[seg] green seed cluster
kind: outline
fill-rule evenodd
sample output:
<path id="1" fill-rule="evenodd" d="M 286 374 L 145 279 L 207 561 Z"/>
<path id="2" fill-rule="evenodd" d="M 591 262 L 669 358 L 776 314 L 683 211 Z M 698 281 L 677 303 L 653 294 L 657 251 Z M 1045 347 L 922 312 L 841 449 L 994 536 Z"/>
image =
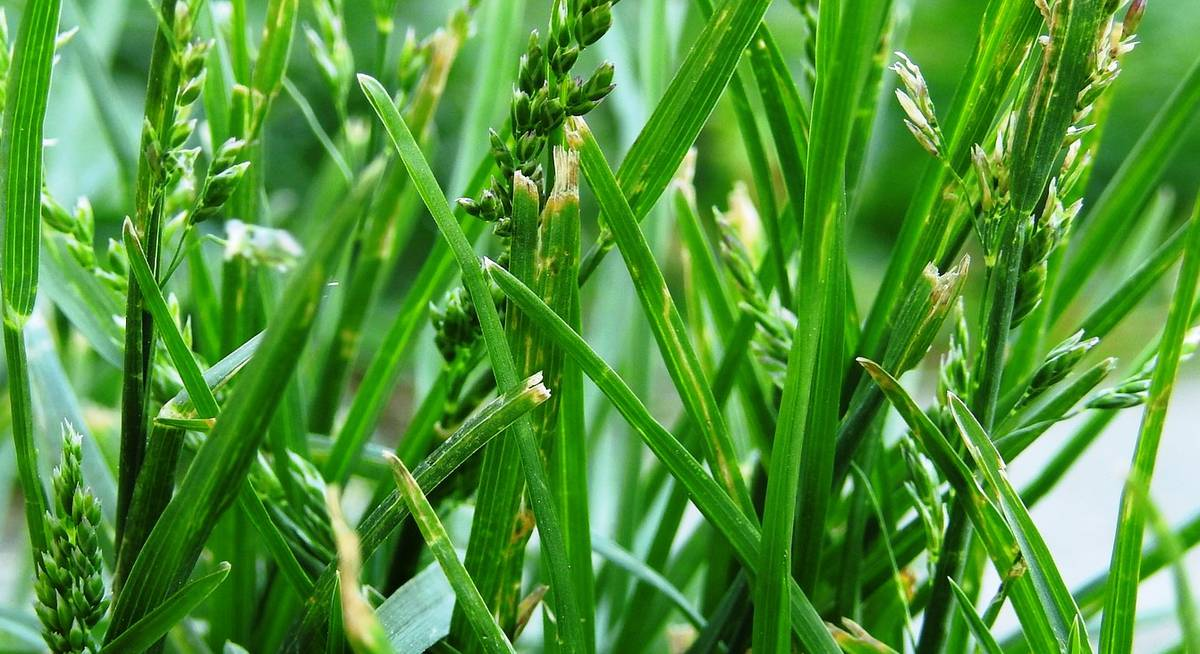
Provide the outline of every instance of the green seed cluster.
<path id="1" fill-rule="evenodd" d="M 246 141 L 235 138 L 230 138 L 218 148 L 209 167 L 202 190 L 197 197 L 195 205 L 188 217 L 189 224 L 198 224 L 218 215 L 221 209 L 233 194 L 251 162 L 241 160 Z"/>
<path id="2" fill-rule="evenodd" d="M 46 517 L 49 532 L 48 549 L 38 553 L 36 571 L 36 612 L 43 626 L 43 636 L 51 651 L 57 653 L 78 653 L 99 651 L 92 631 L 103 616 L 109 604 L 102 574 L 102 561 L 98 533 L 101 522 L 100 505 L 90 489 L 83 485 L 81 465 L 81 437 L 66 423 L 63 430 L 63 448 L 61 464 L 53 471 L 54 508 Z"/>
<path id="3" fill-rule="evenodd" d="M 1148 399 L 1152 376 L 1157 360 L 1151 360 L 1146 366 L 1116 386 L 1099 393 L 1086 404 L 1089 409 L 1121 409 L 1132 408 L 1143 405 Z M 1181 362 L 1190 359 L 1200 347 L 1200 328 L 1194 328 L 1186 335 L 1181 355 Z"/>
<path id="4" fill-rule="evenodd" d="M 602 63 L 586 81 L 570 75 L 582 50 L 598 41 L 612 25 L 612 0 L 573 0 L 567 7 L 561 2 L 555 4 L 549 33 L 544 42 L 536 30 L 531 34 L 526 51 L 521 57 L 517 79 L 510 105 L 510 117 L 513 137 L 507 140 L 494 130 L 490 131 L 491 152 L 500 172 L 477 199 L 460 199 L 460 203 L 470 215 L 495 223 L 497 235 L 508 235 L 513 197 L 513 175 L 518 171 L 541 185 L 543 178 L 542 159 L 551 135 L 562 125 L 567 116 L 582 116 L 594 109 L 613 89 L 614 68 L 611 63 Z"/>
<path id="5" fill-rule="evenodd" d="M 309 50 L 341 116 L 345 119 L 347 102 L 354 77 L 355 63 L 352 50 L 348 41 L 343 18 L 343 0 L 318 0 L 312 3 L 313 11 L 316 21 L 316 27 L 305 25 L 304 30 Z"/>
<path id="6" fill-rule="evenodd" d="M 568 116 L 583 116 L 595 108 L 615 88 L 613 64 L 604 62 L 585 80 L 570 75 L 582 51 L 595 43 L 612 27 L 612 7 L 620 0 L 558 0 L 553 7 L 549 32 L 544 40 L 536 30 L 531 33 L 525 53 L 521 56 L 516 83 L 510 103 L 511 138 L 506 138 L 494 129 L 489 131 L 491 153 L 499 172 L 477 199 L 463 198 L 458 201 L 468 214 L 494 224 L 494 232 L 503 238 L 510 236 L 514 176 L 518 172 L 531 179 L 541 188 L 545 186 L 543 162 L 551 138 Z M 459 353 L 470 350 L 481 336 L 474 310 L 462 289 L 454 289 L 446 295 L 440 307 L 434 307 L 435 341 L 446 362 L 453 362 Z M 498 262 L 506 266 L 506 252 L 500 255 Z"/>
<path id="7" fill-rule="evenodd" d="M 1051 349 L 1035 373 L 1020 404 L 1026 404 L 1066 378 L 1080 361 L 1101 341 L 1097 338 L 1085 338 L 1082 330 L 1072 335 Z"/>
<path id="8" fill-rule="evenodd" d="M 1064 207 L 1057 189 L 1057 180 L 1051 180 L 1042 214 L 1030 219 L 1031 226 L 1026 244 L 1022 251 L 1022 266 L 1012 320 L 1014 326 L 1023 321 L 1040 305 L 1047 281 L 1048 260 L 1052 252 L 1062 244 L 1074 219 L 1082 207 L 1082 200 L 1077 200 L 1068 207 Z"/>

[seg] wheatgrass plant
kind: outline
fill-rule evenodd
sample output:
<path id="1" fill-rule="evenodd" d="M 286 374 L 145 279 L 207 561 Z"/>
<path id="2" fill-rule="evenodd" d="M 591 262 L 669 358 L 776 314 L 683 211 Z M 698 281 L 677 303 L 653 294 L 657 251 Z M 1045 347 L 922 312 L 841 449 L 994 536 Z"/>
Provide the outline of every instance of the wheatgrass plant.
<path id="1" fill-rule="evenodd" d="M 8 508 L 0 537 L 0 651 L 35 652 L 913 652 L 921 654 L 1194 651 L 1200 636 L 1187 553 L 1200 542 L 1200 518 L 1168 520 L 1191 497 L 1155 481 L 1187 424 L 1200 336 L 1200 211 L 1192 129 L 1200 99 L 1199 50 L 1179 37 L 1200 9 L 1134 0 L 993 0 L 953 10 L 925 0 L 640 0 L 462 0 L 449 4 L 390 0 L 108 0 L 99 4 L 30 0 L 0 8 L 0 205 L 4 226 L 2 283 L 7 411 L 0 414 L 0 497 Z M 1078 499 L 1077 473 L 1097 475 L 1096 456 L 1111 458 L 1113 504 L 1083 502 L 1114 524 L 1109 566 L 1080 578 L 1075 548 L 1102 548 L 1042 513 L 1045 499 Z M 1173 592 L 1160 598 L 1145 580 L 1168 571 Z M 1141 415 L 1136 434 L 1119 417 Z"/>

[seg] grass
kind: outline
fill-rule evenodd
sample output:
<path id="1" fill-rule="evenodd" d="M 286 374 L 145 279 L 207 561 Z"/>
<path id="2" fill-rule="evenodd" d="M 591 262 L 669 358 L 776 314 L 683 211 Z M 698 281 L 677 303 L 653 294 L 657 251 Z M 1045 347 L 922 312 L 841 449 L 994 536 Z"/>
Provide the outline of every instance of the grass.
<path id="1" fill-rule="evenodd" d="M 8 507 L 0 548 L 13 573 L 0 577 L 0 651 L 635 652 L 1133 652 L 1164 645 L 1188 652 L 1200 637 L 1187 553 L 1200 542 L 1197 517 L 1172 526 L 1153 473 L 1187 407 L 1200 331 L 1200 178 L 1181 160 L 1200 96 L 1200 62 L 1172 65 L 1174 91 L 1139 118 L 1117 100 L 1143 87 L 1122 66 L 1161 53 L 1169 30 L 1144 1 L 984 2 L 965 49 L 905 18 L 904 3 L 792 0 L 571 0 L 437 3 L 264 0 L 79 3 L 37 0 L 0 14 L 0 202 L 4 223 L 2 281 L 7 412 L 0 412 L 0 497 Z M 1041 502 L 1080 493 L 1071 474 L 1096 474 L 1090 448 L 1126 435 L 1134 445 L 1118 505 L 1090 509 L 1114 519 L 1110 567 L 1078 586 L 1072 548 L 1097 547 L 1042 516 Z M 933 47 L 963 66 L 956 81 L 919 65 Z M 1169 570 L 1174 592 L 1152 602 L 1147 578 Z M 881 186 L 903 184 L 908 205 L 882 201 Z M 1142 414 L 1138 433 L 1121 434 L 1121 413 Z M 1173 629 L 1148 628 L 1164 605 Z"/>

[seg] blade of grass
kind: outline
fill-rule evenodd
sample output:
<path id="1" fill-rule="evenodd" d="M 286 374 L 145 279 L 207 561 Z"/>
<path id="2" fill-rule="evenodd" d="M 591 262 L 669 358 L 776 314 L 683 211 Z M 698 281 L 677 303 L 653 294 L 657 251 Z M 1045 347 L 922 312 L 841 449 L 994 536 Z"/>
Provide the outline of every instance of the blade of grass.
<path id="1" fill-rule="evenodd" d="M 426 493 L 430 493 L 482 447 L 545 399 L 546 394 L 541 390 L 539 378 L 534 377 L 524 381 L 521 387 L 500 396 L 476 412 L 452 435 L 414 469 L 413 473 Z M 307 609 L 301 623 L 287 643 L 287 652 L 301 651 L 326 637 L 330 611 L 329 599 L 336 583 L 337 575 L 336 567 L 330 565 L 320 574 L 313 593 L 309 595 Z M 382 500 L 373 506 L 359 524 L 361 546 L 364 557 L 370 557 L 410 515 L 395 489 Z"/>
<path id="2" fill-rule="evenodd" d="M 1146 514 L 1136 506 L 1136 496 L 1130 484 L 1149 485 L 1153 475 L 1158 447 L 1179 364 L 1184 336 L 1188 329 L 1200 270 L 1200 203 L 1191 217 L 1184 256 L 1152 376 L 1150 392 L 1135 449 L 1128 480 L 1122 495 L 1120 512 L 1113 545 L 1110 579 L 1099 644 L 1103 651 L 1129 651 L 1132 646 L 1139 578 Z"/>
<path id="3" fill-rule="evenodd" d="M 151 315 L 168 352 L 178 372 L 191 401 L 201 419 L 216 418 L 220 410 L 213 394 L 205 380 L 193 355 L 171 317 L 167 303 L 156 280 L 131 220 L 127 218 L 123 225 L 123 238 L 129 257 L 130 270 L 136 283 L 139 287 L 145 307 Z"/>
<path id="4" fill-rule="evenodd" d="M 465 560 L 465 567 L 504 631 L 511 633 L 515 627 L 526 541 L 532 530 L 522 530 L 522 506 L 525 481 L 522 477 L 520 446 L 512 437 L 491 442 L 483 454 L 476 503 Z M 540 195 L 537 185 L 518 171 L 513 178 L 511 233 L 509 240 L 510 269 L 530 285 L 535 285 Z M 518 375 L 532 372 L 539 363 L 536 359 L 536 335 L 513 309 L 507 308 L 504 322 L 504 332 Z M 457 606 L 451 628 L 451 640 L 463 643 L 464 649 L 472 650 L 468 639 L 470 619 L 465 606 Z M 534 437 L 539 443 L 546 437 L 539 429 L 541 421 L 531 421 Z"/>
<path id="5" fill-rule="evenodd" d="M 493 617 L 466 569 L 460 561 L 448 534 L 418 483 L 399 458 L 389 455 L 397 486 L 429 548 L 433 553 L 454 590 L 460 605 L 474 629 L 479 642 L 485 651 L 494 653 L 515 652 L 514 648 Z"/>
<path id="6" fill-rule="evenodd" d="M 1182 543 L 1144 488 L 1140 488 L 1140 505 L 1147 513 L 1149 522 L 1158 543 L 1162 548 L 1168 558 L 1176 597 L 1176 610 L 1180 631 L 1182 632 L 1185 652 L 1200 651 L 1200 615 L 1197 611 L 1195 599 L 1192 593 L 1184 557 L 1185 551 Z"/>
<path id="7" fill-rule="evenodd" d="M 800 270 L 797 282 L 797 316 L 773 447 L 763 515 L 763 546 L 759 568 L 761 584 L 756 588 L 753 633 L 753 650 L 771 653 L 791 650 L 784 580 L 795 573 L 803 590 L 815 589 L 833 473 L 834 440 L 828 436 L 836 431 L 844 360 L 843 345 L 846 287 L 844 242 L 846 155 L 854 125 L 854 110 L 861 95 L 874 44 L 873 36 L 889 3 L 879 0 L 853 7 L 837 2 L 822 2 L 818 20 L 816 82 L 812 123 L 812 140 L 809 146 L 801 225 Z"/>
<path id="8" fill-rule="evenodd" d="M 383 180 L 372 200 L 367 218 L 356 240 L 358 255 L 351 266 L 345 299 L 325 357 L 311 406 L 310 429 L 319 433 L 329 433 L 354 359 L 358 352 L 366 318 L 377 301 L 385 280 L 389 277 L 401 247 L 406 243 L 420 216 L 405 168 L 394 160 L 388 147 L 376 160 L 390 163 Z M 421 142 L 426 141 L 445 88 L 447 77 L 466 36 L 461 29 L 452 26 L 435 33 L 429 46 L 431 60 L 405 112 L 406 117 Z"/>
<path id="9" fill-rule="evenodd" d="M 580 150 L 582 169 L 606 217 L 606 222 L 621 253 L 664 361 L 681 399 L 701 433 L 707 449 L 707 457 L 730 497 L 750 516 L 755 513 L 748 489 L 739 469 L 738 457 L 724 419 L 704 375 L 663 276 L 629 206 L 590 129 L 581 118 L 573 118 L 566 127 L 568 141 Z"/>
<path id="10" fill-rule="evenodd" d="M 503 391 L 514 389 L 520 384 L 512 354 L 503 338 L 503 329 L 486 283 L 480 263 L 462 229 L 455 219 L 435 178 L 411 133 L 383 87 L 369 76 L 360 76 L 360 84 L 391 137 L 417 191 L 434 217 L 440 231 L 452 249 L 477 312 L 499 388 Z M 523 418 L 516 421 L 510 436 L 517 442 L 544 553 L 547 557 L 551 584 L 555 589 L 556 615 L 559 621 L 558 640 L 572 652 L 584 644 L 578 600 L 570 590 L 572 573 L 561 526 L 546 477 L 538 445 L 535 441 L 529 420 Z"/>
<path id="11" fill-rule="evenodd" d="M 707 622 L 682 592 L 658 572 L 647 566 L 634 555 L 610 540 L 594 534 L 591 539 L 593 550 L 609 562 L 654 588 L 670 601 L 683 615 L 688 622 L 698 630 L 703 630 Z"/>
<path id="12" fill-rule="evenodd" d="M 227 562 L 221 562 L 214 571 L 197 578 L 185 585 L 136 622 L 119 637 L 109 640 L 101 650 L 102 654 L 112 654 L 123 653 L 136 654 L 150 649 L 176 625 L 188 617 L 225 579 L 229 573 L 231 565 Z"/>
<path id="13" fill-rule="evenodd" d="M 955 421 L 971 455 L 999 502 L 999 506 L 1021 549 L 1022 557 L 1040 597 L 1048 598 L 1045 608 L 1048 616 L 1052 618 L 1057 637 L 1064 643 L 1068 642 L 1072 626 L 1083 619 L 1045 543 L 1021 499 L 1007 479 L 1002 458 L 986 432 L 960 399 L 951 394 L 949 402 Z M 1090 651 L 1090 646 L 1085 646 L 1085 651 Z M 1086 642 L 1086 631 L 1082 634 Z"/>
<path id="14" fill-rule="evenodd" d="M 37 552 L 45 549 L 47 534 L 44 521 L 49 501 L 39 475 L 37 439 L 34 432 L 28 363 L 23 328 L 33 310 L 37 292 L 41 210 L 40 196 L 43 182 L 43 133 L 60 12 L 60 0 L 48 0 L 25 6 L 7 78 L 6 99 L 0 136 L 0 213 L 4 218 L 3 268 L 2 274 L 4 338 L 13 436 L 30 543 Z"/>
<path id="15" fill-rule="evenodd" d="M 976 482 L 969 468 L 933 422 L 918 406 L 894 378 L 872 361 L 860 358 L 859 362 L 880 387 L 911 429 L 925 453 L 961 497 L 958 505 L 979 533 L 995 566 L 1003 578 L 1019 562 L 1021 550 L 1017 540 L 992 500 Z M 1061 652 L 1061 643 L 1055 633 L 1042 600 L 1028 575 L 1022 574 L 1015 577 L 1011 592 L 1013 603 L 1027 639 L 1034 651 Z"/>
<path id="16" fill-rule="evenodd" d="M 725 2 L 705 25 L 650 118 L 623 161 L 617 176 L 619 186 L 638 221 L 646 216 L 668 184 L 709 117 L 735 70 L 741 54 L 749 43 L 770 4 L 770 0 L 746 0 L 737 2 Z M 612 245 L 611 235 L 604 233 L 583 258 L 580 268 L 580 282 L 589 278 Z"/>
<path id="17" fill-rule="evenodd" d="M 172 0 L 162 0 L 155 10 L 159 22 L 152 49 L 134 191 L 134 222 L 152 270 L 158 272 L 163 204 L 160 191 L 162 182 L 158 159 L 163 153 L 162 136 L 170 133 L 174 124 L 180 73 L 178 60 L 174 55 L 175 43 L 176 3 Z M 119 543 L 147 446 L 148 404 L 151 382 L 151 365 L 154 340 L 152 319 L 144 309 L 139 285 L 130 283 L 126 296 L 124 349 L 121 403 L 121 434 L 116 528 Z"/>
<path id="18" fill-rule="evenodd" d="M 974 606 L 970 599 L 958 584 L 952 581 L 951 586 L 960 610 L 979 646 L 987 654 L 1002 654 L 1002 649 L 990 632 L 988 626 L 975 610 Z"/>

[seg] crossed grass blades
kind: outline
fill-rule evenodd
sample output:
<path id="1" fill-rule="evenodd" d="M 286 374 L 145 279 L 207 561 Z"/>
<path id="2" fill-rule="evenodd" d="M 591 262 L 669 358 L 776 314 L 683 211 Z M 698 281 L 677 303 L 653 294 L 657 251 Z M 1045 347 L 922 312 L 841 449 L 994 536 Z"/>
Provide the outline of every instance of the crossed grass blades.
<path id="1" fill-rule="evenodd" d="M 908 5 L 887 0 L 778 3 L 768 23 L 769 1 L 469 0 L 461 4 L 274 0 L 110 2 L 154 31 L 139 123 L 119 99 L 112 26 L 83 2 L 32 0 L 0 17 L 0 206 L 4 214 L 3 297 L 7 398 L 0 485 L 7 507 L 5 557 L 16 571 L 0 615 L 0 648 L 6 651 L 583 652 L 1139 652 L 1138 586 L 1162 567 L 1173 571 L 1180 651 L 1200 651 L 1195 605 L 1182 557 L 1200 540 L 1200 517 L 1172 527 L 1153 502 L 1152 474 L 1181 366 L 1200 345 L 1200 210 L 1177 207 L 1161 182 L 1200 105 L 1200 61 L 1190 67 L 1111 177 L 1095 169 L 1108 120 L 1123 61 L 1137 55 L 1144 0 L 990 0 L 957 92 L 938 106 L 917 60 L 893 49 Z M 1083 587 L 1070 588 L 1030 513 L 1124 410 L 1142 414 L 1106 571 Z M 859 244 L 872 148 L 901 147 L 923 171 L 894 242 Z M 48 138 L 56 102 L 86 102 L 112 163 Z M 1014 487 L 1005 467 L 1052 429 L 1068 435 L 1026 488 Z M 62 173 L 105 179 L 95 198 L 62 198 L 49 180 Z M 874 134 L 891 91 L 915 148 Z M 853 273 L 864 248 L 890 252 L 880 284 Z M 998 629 L 997 618 L 1011 608 L 1019 628 Z M 1119 277 L 1104 262 L 1134 260 Z M 728 110 L 735 121 L 702 132 Z M 731 176 L 728 154 L 746 158 Z"/>

